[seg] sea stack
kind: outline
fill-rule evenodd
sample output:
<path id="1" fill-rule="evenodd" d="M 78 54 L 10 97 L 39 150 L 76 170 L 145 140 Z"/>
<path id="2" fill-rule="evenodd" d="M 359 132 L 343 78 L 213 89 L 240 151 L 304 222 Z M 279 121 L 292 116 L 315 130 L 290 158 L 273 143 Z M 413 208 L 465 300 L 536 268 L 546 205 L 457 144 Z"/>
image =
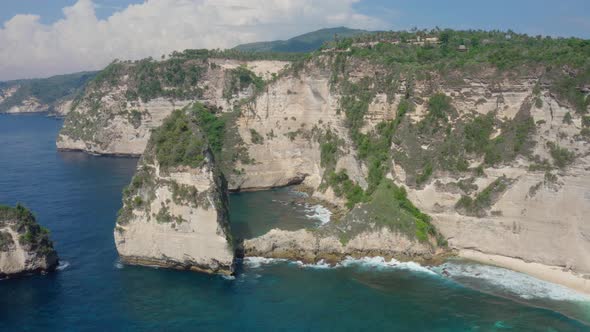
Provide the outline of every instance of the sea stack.
<path id="1" fill-rule="evenodd" d="M 49 238 L 49 231 L 38 224 L 34 216 L 31 211 L 19 204 L 15 207 L 0 205 L 0 278 L 13 277 L 34 273 L 42 273 L 55 270 L 58 265 L 58 257 L 52 242 Z"/>
<path id="2" fill-rule="evenodd" d="M 232 274 L 234 257 L 233 242 L 229 233 L 227 183 L 216 165 L 206 137 L 200 127 L 199 112 L 209 112 L 204 106 L 198 105 L 196 107 L 174 111 L 152 135 L 145 152 L 139 162 L 137 171 L 129 187 L 125 189 L 123 199 L 124 205 L 120 212 L 114 234 L 117 249 L 123 262 L 130 264 L 154 266 L 211 273 Z"/>

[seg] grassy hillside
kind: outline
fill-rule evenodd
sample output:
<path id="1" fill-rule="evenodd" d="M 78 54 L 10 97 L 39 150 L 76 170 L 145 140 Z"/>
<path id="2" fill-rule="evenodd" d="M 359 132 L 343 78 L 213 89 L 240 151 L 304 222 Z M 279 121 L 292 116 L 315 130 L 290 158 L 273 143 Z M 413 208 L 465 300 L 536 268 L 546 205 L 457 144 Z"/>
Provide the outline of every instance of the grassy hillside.
<path id="1" fill-rule="evenodd" d="M 0 105 L 0 112 L 6 111 L 13 106 L 19 105 L 25 100 L 31 97 L 35 98 L 41 103 L 50 105 L 66 97 L 73 96 L 83 88 L 85 84 L 97 74 L 97 72 L 81 72 L 72 74 L 54 76 L 49 78 L 35 79 L 19 80 L 0 82 L 0 90 L 16 86 L 21 86 L 13 95 L 7 98 Z"/>
<path id="2" fill-rule="evenodd" d="M 260 42 L 238 45 L 234 49 L 242 51 L 267 52 L 285 52 L 289 53 L 310 52 L 318 49 L 326 42 L 334 40 L 336 36 L 339 38 L 347 38 L 359 35 L 372 33 L 365 30 L 351 29 L 344 27 L 339 27 L 337 28 L 331 28 L 323 29 L 297 36 L 287 40 Z"/>

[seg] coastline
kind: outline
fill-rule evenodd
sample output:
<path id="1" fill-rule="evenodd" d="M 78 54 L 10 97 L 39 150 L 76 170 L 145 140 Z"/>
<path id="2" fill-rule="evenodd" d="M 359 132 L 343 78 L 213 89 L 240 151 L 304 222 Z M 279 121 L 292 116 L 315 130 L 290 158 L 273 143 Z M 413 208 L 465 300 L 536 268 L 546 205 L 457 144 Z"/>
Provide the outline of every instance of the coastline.
<path id="1" fill-rule="evenodd" d="M 590 279 L 586 279 L 582 275 L 569 271 L 565 271 L 562 267 L 546 265 L 539 263 L 529 262 L 516 258 L 491 254 L 486 254 L 475 250 L 467 249 L 461 249 L 459 252 L 459 257 L 486 264 L 505 268 L 529 275 L 545 281 L 561 285 L 590 296 Z"/>

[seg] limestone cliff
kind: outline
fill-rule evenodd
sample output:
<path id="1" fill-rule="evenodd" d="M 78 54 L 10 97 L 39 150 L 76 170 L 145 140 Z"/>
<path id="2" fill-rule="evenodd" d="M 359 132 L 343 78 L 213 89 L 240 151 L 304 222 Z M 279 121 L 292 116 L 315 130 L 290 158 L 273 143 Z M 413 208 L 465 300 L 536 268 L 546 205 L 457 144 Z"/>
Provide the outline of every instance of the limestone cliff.
<path id="1" fill-rule="evenodd" d="M 381 40 L 358 43 L 344 40 L 291 65 L 276 76 L 262 84 L 252 76 L 236 89 L 235 80 L 224 78 L 225 85 L 210 84 L 211 103 L 223 109 L 218 118 L 225 121 L 216 154 L 232 190 L 252 190 L 301 183 L 310 189 L 314 198 L 327 201 L 337 206 L 341 217 L 314 233 L 303 231 L 292 233 L 276 231 L 245 243 L 245 253 L 276 255 L 293 252 L 295 257 L 305 256 L 301 247 L 321 258 L 318 247 L 339 255 L 358 253 L 433 253 L 446 242 L 451 248 L 470 249 L 568 268 L 581 273 L 590 273 L 588 230 L 584 218 L 588 211 L 590 129 L 587 55 L 578 40 L 540 40 L 526 36 L 514 36 L 509 40 L 502 34 L 486 33 L 486 43 L 474 44 L 470 53 L 455 49 L 451 44 L 481 38 L 478 32 L 456 32 L 457 37 L 443 45 L 421 45 L 399 42 L 408 36 L 393 35 L 395 43 Z M 137 135 L 116 127 L 127 121 L 103 122 L 104 117 L 113 117 L 112 107 L 101 113 L 80 115 L 77 126 L 68 125 L 78 114 L 67 121 L 61 136 L 62 142 L 68 139 L 67 131 L 73 128 L 80 131 L 78 148 L 94 152 L 140 151 L 142 143 L 130 148 L 118 148 L 135 144 Z M 233 105 L 231 113 L 225 101 L 216 98 L 222 85 Z M 366 240 L 363 246 L 352 247 L 357 238 L 397 239 L 398 246 L 387 240 Z M 221 68 L 204 63 L 206 72 L 214 76 Z M 116 92 L 118 84 L 103 87 L 107 96 Z M 109 103 L 107 98 L 97 102 L 97 109 Z M 394 208 L 387 215 L 381 215 L 388 205 Z M 127 103 L 136 102 L 132 97 L 123 99 Z M 107 147 L 113 141 L 120 147 Z M 276 245 L 265 246 L 267 240 Z"/>
<path id="2" fill-rule="evenodd" d="M 0 278 L 17 276 L 32 273 L 46 272 L 54 270 L 58 264 L 58 257 L 49 238 L 47 230 L 38 225 L 32 213 L 21 205 L 17 205 L 15 208 L 7 206 L 0 206 Z"/>
<path id="3" fill-rule="evenodd" d="M 263 79 L 268 79 L 286 65 L 286 61 L 247 61 L 211 58 L 207 56 L 188 57 L 179 55 L 167 60 L 157 61 L 147 59 L 136 62 L 114 62 L 105 69 L 87 86 L 83 95 L 74 101 L 57 140 L 57 148 L 63 150 L 79 150 L 97 154 L 139 155 L 144 151 L 152 130 L 160 126 L 164 118 L 171 114 L 174 109 L 180 109 L 196 101 L 215 106 L 225 111 L 231 110 L 235 101 L 253 94 L 255 90 L 260 88 Z"/>
<path id="4" fill-rule="evenodd" d="M 123 261 L 130 264 L 153 265 L 171 268 L 226 274 L 233 274 L 233 243 L 229 230 L 227 206 L 227 186 L 224 178 L 217 168 L 205 136 L 199 127 L 198 120 L 194 112 L 177 110 L 172 113 L 152 136 L 146 150 L 139 163 L 137 172 L 128 188 L 124 191 L 124 205 L 120 212 L 114 234 L 117 249 Z"/>
<path id="5" fill-rule="evenodd" d="M 588 226 L 584 218 L 590 211 L 590 166 L 589 121 L 587 116 L 554 90 L 556 83 L 541 70 L 529 69 L 526 74 L 513 73 L 506 75 L 492 68 L 466 77 L 431 77 L 425 80 L 400 75 L 393 82 L 379 84 L 379 78 L 389 77 L 389 70 L 351 57 L 344 72 L 344 83 L 338 87 L 330 86 L 334 58 L 326 55 L 308 63 L 298 73 L 284 76 L 272 84 L 239 119 L 239 133 L 245 142 L 253 142 L 253 132 L 265 139 L 259 144 L 248 144 L 247 153 L 256 161 L 237 168 L 242 171 L 230 177 L 230 183 L 238 188 L 261 188 L 301 181 L 315 190 L 314 196 L 343 206 L 351 189 L 331 180 L 330 170 L 346 173 L 346 179 L 370 190 L 372 176 L 389 178 L 408 189 L 408 198 L 424 212 L 432 216 L 432 222 L 448 241 L 450 248 L 469 249 L 567 268 L 580 273 L 590 273 Z M 275 232 L 245 243 L 247 252 L 259 254 L 292 250 L 311 243 L 310 252 L 317 253 L 325 242 L 303 231 L 296 233 Z M 365 113 L 356 133 L 351 132 L 350 110 Z M 371 152 L 382 142 L 388 142 L 387 157 L 382 159 Z M 353 253 L 345 246 L 335 245 L 326 252 Z M 389 166 L 370 167 L 375 160 L 388 160 Z M 358 151 L 359 142 L 371 143 L 368 151 Z M 273 243 L 272 250 L 261 249 L 267 240 Z M 394 130 L 384 136 L 390 123 Z M 352 100 L 342 98 L 351 94 Z"/>

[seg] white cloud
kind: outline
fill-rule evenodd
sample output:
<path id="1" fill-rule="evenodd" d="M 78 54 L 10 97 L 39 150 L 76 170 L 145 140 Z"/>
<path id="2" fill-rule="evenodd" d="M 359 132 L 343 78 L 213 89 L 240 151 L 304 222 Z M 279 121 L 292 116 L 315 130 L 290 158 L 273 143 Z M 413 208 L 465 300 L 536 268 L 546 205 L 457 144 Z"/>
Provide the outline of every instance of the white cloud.
<path id="1" fill-rule="evenodd" d="M 63 8 L 64 18 L 52 24 L 42 24 L 37 15 L 17 15 L 5 22 L 0 32 L 0 80 L 28 77 L 39 77 L 69 72 L 102 68 L 114 58 L 133 59 L 159 55 L 189 48 L 229 48 L 240 43 L 283 38 L 325 27 L 343 26 L 372 29 L 384 28 L 385 24 L 379 19 L 356 13 L 352 5 L 360 0 L 150 0 L 142 4 L 132 5 L 103 20 L 96 19 L 95 4 L 90 0 L 79 0 L 74 6 Z"/>

